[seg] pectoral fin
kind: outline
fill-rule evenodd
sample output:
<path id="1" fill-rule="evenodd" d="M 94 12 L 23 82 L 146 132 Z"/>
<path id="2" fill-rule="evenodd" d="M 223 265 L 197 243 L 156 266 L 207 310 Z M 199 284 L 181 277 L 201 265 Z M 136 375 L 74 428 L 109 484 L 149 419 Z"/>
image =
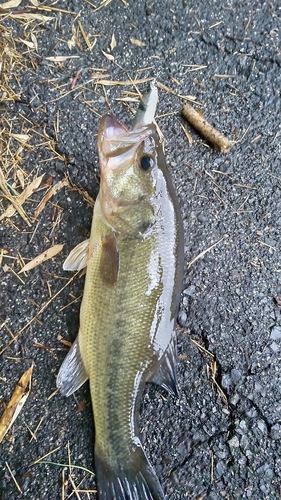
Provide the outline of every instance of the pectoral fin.
<path id="1" fill-rule="evenodd" d="M 69 271 L 78 271 L 86 267 L 87 265 L 87 261 L 89 257 L 89 239 L 88 239 L 84 241 L 83 241 L 74 247 L 66 259 L 63 264 L 63 269 Z"/>
<path id="2" fill-rule="evenodd" d="M 179 397 L 178 388 L 176 373 L 176 342 L 174 337 L 173 337 L 168 347 L 160 360 L 159 366 L 155 373 L 150 377 L 149 381 L 156 384 L 160 386 L 169 392 L 169 394 Z"/>
<path id="3" fill-rule="evenodd" d="M 62 364 L 58 374 L 56 382 L 57 388 L 59 388 L 62 395 L 66 396 L 70 395 L 80 388 L 88 378 L 88 375 L 84 367 L 80 352 L 79 343 L 79 333 Z"/>
<path id="4" fill-rule="evenodd" d="M 103 282 L 108 285 L 114 285 L 117 280 L 119 269 L 119 253 L 117 245 L 115 233 L 111 233 L 102 239 L 102 249 L 100 263 L 100 272 Z"/>

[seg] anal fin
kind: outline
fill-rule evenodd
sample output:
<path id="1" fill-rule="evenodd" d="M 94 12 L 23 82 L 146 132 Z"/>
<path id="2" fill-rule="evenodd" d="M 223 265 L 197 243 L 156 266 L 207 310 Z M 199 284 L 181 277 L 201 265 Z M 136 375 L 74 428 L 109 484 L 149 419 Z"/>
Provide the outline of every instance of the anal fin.
<path id="1" fill-rule="evenodd" d="M 88 378 L 82 359 L 79 346 L 79 333 L 77 337 L 72 345 L 69 351 L 60 368 L 56 381 L 57 388 L 59 388 L 62 395 L 67 396 L 72 394 L 81 387 Z"/>
<path id="2" fill-rule="evenodd" d="M 162 356 L 158 367 L 154 374 L 149 378 L 149 382 L 155 383 L 163 388 L 168 391 L 168 393 L 177 397 L 179 396 L 177 380 L 176 371 L 176 342 L 175 335 L 173 335 L 171 342 Z"/>
<path id="3" fill-rule="evenodd" d="M 77 271 L 81 270 L 87 266 L 87 261 L 89 257 L 89 239 L 83 241 L 74 247 L 71 251 L 66 259 L 63 264 L 63 269 L 69 271 Z"/>

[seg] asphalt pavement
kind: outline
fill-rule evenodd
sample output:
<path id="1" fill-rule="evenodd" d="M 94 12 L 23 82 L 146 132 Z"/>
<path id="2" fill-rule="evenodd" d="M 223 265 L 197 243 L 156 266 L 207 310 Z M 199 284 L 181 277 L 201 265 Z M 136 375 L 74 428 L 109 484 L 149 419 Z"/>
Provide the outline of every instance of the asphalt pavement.
<path id="1" fill-rule="evenodd" d="M 181 205 L 185 231 L 185 271 L 178 323 L 178 372 L 180 396 L 177 400 L 152 385 L 148 386 L 143 396 L 140 427 L 144 446 L 169 500 L 281 499 L 281 182 L 281 124 L 280 120 L 281 58 L 280 29 L 281 7 L 278 1 L 252 1 L 112 0 L 95 11 L 96 1 L 62 0 L 52 3 L 48 0 L 43 4 L 59 10 L 39 11 L 52 19 L 46 21 L 0 18 L 0 24 L 12 28 L 17 48 L 28 61 L 10 83 L 19 95 L 17 100 L 2 103 L 2 112 L 12 125 L 14 133 L 31 135 L 30 146 L 17 151 L 26 185 L 35 177 L 44 174 L 45 190 L 35 192 L 24 206 L 31 221 L 31 227 L 17 214 L 0 222 L 0 247 L 6 250 L 0 269 L 0 352 L 23 327 L 22 332 L 0 356 L 0 415 L 8 402 L 20 376 L 34 363 L 31 392 L 21 412 L 0 446 L 0 500 L 56 500 L 96 498 L 94 476 L 80 467 L 93 471 L 93 424 L 88 386 L 81 388 L 74 397 L 66 398 L 54 393 L 56 375 L 68 349 L 63 341 L 73 342 L 77 334 L 79 309 L 84 279 L 77 276 L 69 283 L 70 274 L 62 271 L 62 262 L 72 248 L 89 235 L 92 213 L 91 200 L 98 194 L 99 174 L 96 136 L 100 116 L 111 110 L 127 124 L 133 116 L 128 106 L 136 107 L 138 103 L 127 101 L 134 98 L 135 86 L 123 84 L 126 80 L 156 77 L 160 83 L 157 122 L 165 138 L 165 155 Z M 214 150 L 181 118 L 181 111 L 187 95 L 213 126 L 235 143 L 226 155 Z M 55 244 L 65 244 L 58 255 L 24 274 L 16 275 L 21 267 L 19 258 L 33 258 Z M 33 222 L 34 211 L 46 191 L 46 184 L 54 185 L 67 177 L 69 183 L 55 193 Z M 22 191 L 12 164 L 6 172 L 8 181 Z M 27 0 L 13 10 L 30 12 Z M 142 93 L 147 85 L 144 81 L 136 86 Z M 189 141 L 180 125 L 187 126 Z M 7 200 L 3 199 L 0 210 L 7 208 Z M 112 83 L 96 85 L 101 79 Z"/>

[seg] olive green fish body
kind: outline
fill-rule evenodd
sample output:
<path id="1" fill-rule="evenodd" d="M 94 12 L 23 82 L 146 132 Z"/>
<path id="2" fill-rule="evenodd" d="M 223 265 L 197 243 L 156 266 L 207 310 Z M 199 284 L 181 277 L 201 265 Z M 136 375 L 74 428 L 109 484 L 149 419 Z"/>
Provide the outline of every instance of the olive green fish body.
<path id="1" fill-rule="evenodd" d="M 60 370 L 57 383 L 63 394 L 70 395 L 89 377 L 95 425 L 95 460 L 99 500 L 163 500 L 164 495 L 156 476 L 144 453 L 139 439 L 138 422 L 139 401 L 145 382 L 151 380 L 176 393 L 174 327 L 182 281 L 183 251 L 182 228 L 179 207 L 167 170 L 163 153 L 154 124 L 146 125 L 128 132 L 113 116 L 106 116 L 101 121 L 98 137 L 101 177 L 100 192 L 95 204 L 90 240 L 74 249 L 65 263 L 64 269 L 77 269 L 87 265 L 86 279 L 80 313 L 80 325 L 79 334 Z"/>
<path id="2" fill-rule="evenodd" d="M 95 208 L 90 247 L 92 255 L 88 262 L 85 288 L 80 317 L 80 331 L 79 342 L 81 353 L 90 382 L 96 433 L 96 449 L 113 465 L 126 458 L 128 447 L 133 449 L 136 443 L 135 412 L 139 390 L 154 371 L 161 357 L 170 343 L 174 325 L 174 310 L 170 307 L 175 291 L 171 284 L 175 282 L 176 265 L 175 258 L 175 236 L 170 233 L 176 231 L 176 220 L 169 224 L 169 230 L 165 230 L 160 206 L 155 206 L 159 219 L 145 238 L 114 234 L 119 255 L 118 279 L 113 284 L 104 280 L 103 276 L 107 274 L 105 267 L 111 263 L 102 257 L 103 248 L 102 241 L 113 230 L 103 223 L 98 201 Z"/>

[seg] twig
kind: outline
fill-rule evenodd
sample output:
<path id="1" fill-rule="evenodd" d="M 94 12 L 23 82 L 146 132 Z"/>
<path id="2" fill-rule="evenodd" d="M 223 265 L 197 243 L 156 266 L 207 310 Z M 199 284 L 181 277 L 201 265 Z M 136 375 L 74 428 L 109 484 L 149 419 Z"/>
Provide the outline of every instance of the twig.
<path id="1" fill-rule="evenodd" d="M 40 462 L 50 455 L 54 453 L 60 449 L 60 446 L 59 446 L 54 449 L 48 452 L 48 453 L 34 461 L 33 464 L 34 465 Z"/>
<path id="2" fill-rule="evenodd" d="M 182 113 L 185 119 L 192 125 L 194 129 L 198 131 L 202 137 L 206 139 L 213 147 L 219 151 L 224 153 L 228 152 L 235 142 L 228 139 L 222 134 L 219 132 L 198 113 L 193 107 L 188 104 L 185 104 L 182 109 Z"/>
<path id="3" fill-rule="evenodd" d="M 187 269 L 189 269 L 198 259 L 202 258 L 205 254 L 211 250 L 225 239 L 227 235 L 225 235 L 225 236 L 215 243 L 206 249 L 201 252 L 195 257 L 187 264 Z"/>
<path id="4" fill-rule="evenodd" d="M 18 490 L 21 494 L 23 493 L 14 475 L 7 462 L 5 462 L 6 466 L 9 471 L 14 482 Z"/>

